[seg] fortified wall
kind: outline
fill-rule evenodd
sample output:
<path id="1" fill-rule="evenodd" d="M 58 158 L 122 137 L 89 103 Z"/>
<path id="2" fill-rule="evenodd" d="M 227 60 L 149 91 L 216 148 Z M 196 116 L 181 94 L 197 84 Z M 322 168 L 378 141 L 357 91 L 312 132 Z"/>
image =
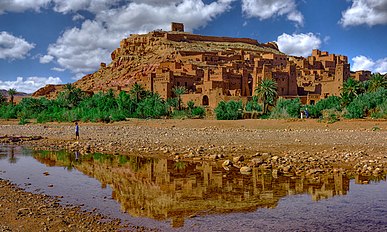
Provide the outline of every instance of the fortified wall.
<path id="1" fill-rule="evenodd" d="M 245 38 L 238 38 L 222 37 L 208 36 L 198 35 L 186 33 L 165 33 L 165 38 L 172 41 L 179 42 L 199 41 L 206 42 L 212 42 L 233 43 L 242 43 L 254 45 L 259 45 L 258 41 L 253 39 Z"/>

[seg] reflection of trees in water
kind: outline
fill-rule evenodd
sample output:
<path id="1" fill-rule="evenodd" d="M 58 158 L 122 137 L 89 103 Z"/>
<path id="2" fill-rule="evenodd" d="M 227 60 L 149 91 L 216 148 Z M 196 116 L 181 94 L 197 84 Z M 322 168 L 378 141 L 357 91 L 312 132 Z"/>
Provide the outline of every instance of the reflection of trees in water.
<path id="1" fill-rule="evenodd" d="M 80 163 L 81 161 L 79 157 L 79 152 L 77 156 L 77 151 L 73 153 L 71 153 L 64 151 L 34 151 L 33 156 L 36 159 L 40 162 L 45 164 L 48 166 L 61 166 L 65 168 L 69 171 L 72 171 L 77 163 Z"/>
<path id="2" fill-rule="evenodd" d="M 181 170 L 185 170 L 186 166 L 186 163 L 182 161 L 178 161 L 173 165 L 175 165 L 174 169 L 178 171 Z"/>
<path id="3" fill-rule="evenodd" d="M 308 194 L 316 201 L 332 197 L 336 195 L 346 195 L 349 189 L 349 178 L 339 173 L 318 175 L 311 178 L 287 175 L 274 175 L 258 168 L 253 168 L 252 175 L 242 175 L 237 168 L 233 168 L 229 171 L 224 170 L 220 164 L 203 162 L 189 162 L 147 158 L 136 156 L 108 155 L 100 153 L 83 155 L 78 162 L 73 160 L 76 154 L 72 153 L 65 155 L 61 153 L 56 154 L 51 152 L 49 156 L 43 152 L 44 162 L 51 158 L 59 166 L 67 166 L 71 164 L 82 172 L 99 180 L 104 187 L 108 183 L 113 191 L 112 195 L 121 205 L 123 211 L 135 216 L 149 217 L 160 220 L 170 219 L 175 228 L 184 225 L 185 218 L 194 215 L 202 215 L 218 213 L 241 212 L 254 211 L 261 207 L 270 208 L 276 207 L 279 200 L 287 195 Z"/>

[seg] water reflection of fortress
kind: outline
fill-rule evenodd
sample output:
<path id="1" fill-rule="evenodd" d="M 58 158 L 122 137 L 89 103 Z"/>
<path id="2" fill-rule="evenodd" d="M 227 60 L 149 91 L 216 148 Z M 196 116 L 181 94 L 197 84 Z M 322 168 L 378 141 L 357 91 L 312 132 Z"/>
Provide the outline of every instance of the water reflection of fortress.
<path id="1" fill-rule="evenodd" d="M 80 162 L 74 162 L 74 159 L 58 161 L 56 155 L 45 155 L 45 159 L 37 158 L 45 163 L 49 160 L 55 159 L 58 165 L 69 165 L 65 162 L 73 162 L 76 168 L 88 175 L 97 178 L 104 185 L 109 184 L 113 190 L 113 198 L 119 201 L 123 210 L 134 216 L 151 217 L 159 220 L 172 219 L 173 226 L 179 226 L 183 224 L 185 218 L 195 215 L 218 213 L 254 211 L 261 207 L 274 208 L 282 197 L 289 195 L 302 194 L 306 193 L 311 195 L 314 201 L 339 195 L 345 195 L 349 189 L 349 179 L 339 173 L 328 175 L 323 175 L 316 179 L 298 178 L 290 176 L 280 176 L 274 177 L 270 174 L 264 174 L 258 169 L 254 169 L 251 175 L 243 175 L 236 171 L 227 171 L 215 164 L 205 163 L 186 163 L 163 159 L 155 159 L 135 157 L 113 156 L 104 155 L 86 160 L 85 158 Z"/>

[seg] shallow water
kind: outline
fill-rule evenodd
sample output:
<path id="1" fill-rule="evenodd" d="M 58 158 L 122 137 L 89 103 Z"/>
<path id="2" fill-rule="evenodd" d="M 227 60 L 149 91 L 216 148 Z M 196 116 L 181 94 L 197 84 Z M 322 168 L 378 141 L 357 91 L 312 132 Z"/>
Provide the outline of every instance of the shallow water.
<path id="1" fill-rule="evenodd" d="M 369 184 L 359 184 L 369 179 L 359 176 L 352 180 L 338 173 L 334 175 L 323 175 L 318 178 L 311 179 L 268 174 L 256 169 L 249 175 L 242 175 L 237 169 L 225 170 L 215 163 L 205 162 L 185 162 L 161 159 L 94 154 L 81 156 L 77 153 L 34 151 L 22 147 L 0 146 L 0 178 L 9 180 L 29 191 L 55 196 L 63 196 L 62 203 L 81 205 L 84 209 L 97 211 L 103 214 L 122 219 L 133 224 L 155 228 L 165 231 L 318 231 L 387 231 L 387 183 L 384 177 L 379 180 L 371 180 Z"/>

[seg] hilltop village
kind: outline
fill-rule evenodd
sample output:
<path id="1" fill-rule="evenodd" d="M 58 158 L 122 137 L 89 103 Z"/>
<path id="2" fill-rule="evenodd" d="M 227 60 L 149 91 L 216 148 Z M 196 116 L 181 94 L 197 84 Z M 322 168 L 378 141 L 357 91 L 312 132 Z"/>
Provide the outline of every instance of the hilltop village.
<path id="1" fill-rule="evenodd" d="M 277 44 L 273 42 L 262 44 L 253 39 L 206 36 L 198 35 L 184 32 L 184 25 L 180 23 L 172 23 L 170 32 L 158 30 L 145 34 L 135 34 L 121 41 L 120 46 L 110 54 L 113 61 L 109 64 L 101 63 L 99 71 L 88 75 L 74 83 L 75 86 L 91 93 L 112 89 L 116 91 L 130 91 L 134 83 L 140 84 L 147 90 L 158 93 L 164 100 L 173 96 L 173 88 L 177 86 L 184 86 L 188 92 L 182 96 L 183 102 L 194 101 L 196 105 L 209 106 L 214 109 L 220 101 L 239 100 L 245 102 L 254 95 L 254 90 L 263 79 L 273 79 L 277 84 L 277 91 L 279 96 L 285 98 L 300 98 L 303 104 L 313 104 L 322 99 L 332 96 L 338 96 L 345 81 L 350 77 L 362 81 L 367 79 L 372 75 L 370 71 L 351 72 L 347 57 L 313 49 L 311 56 L 305 58 L 286 55 L 279 51 Z M 63 87 L 49 85 L 35 92 L 33 96 L 55 97 Z"/>

